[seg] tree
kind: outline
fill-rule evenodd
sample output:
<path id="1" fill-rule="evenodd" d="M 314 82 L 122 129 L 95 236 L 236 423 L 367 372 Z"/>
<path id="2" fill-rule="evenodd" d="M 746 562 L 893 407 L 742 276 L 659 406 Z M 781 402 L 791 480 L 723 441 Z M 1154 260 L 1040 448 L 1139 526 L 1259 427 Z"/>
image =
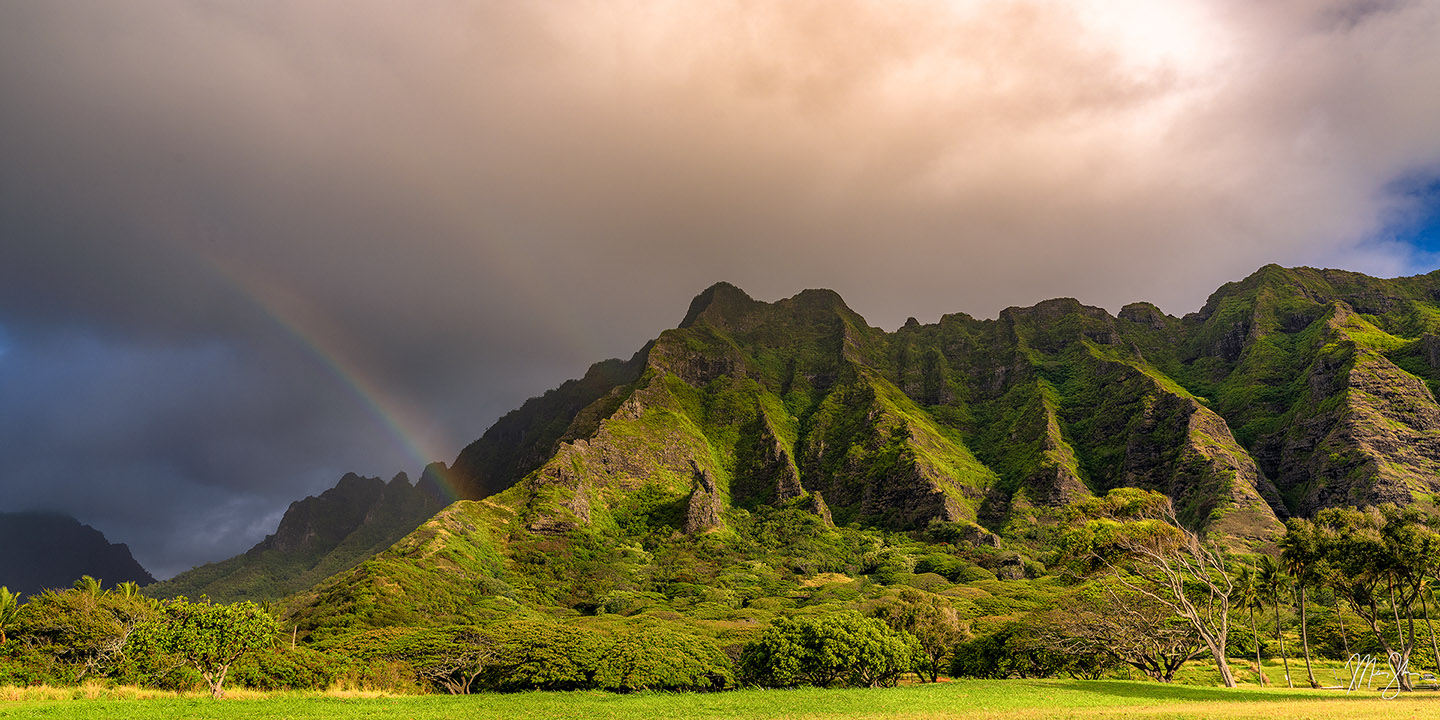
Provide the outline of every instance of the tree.
<path id="1" fill-rule="evenodd" d="M 388 650 L 387 657 L 407 662 L 414 668 L 418 677 L 451 694 L 470 694 L 477 679 L 494 665 L 497 656 L 495 639 L 474 626 L 449 626 L 451 627 L 418 629 L 399 638 Z"/>
<path id="2" fill-rule="evenodd" d="M 1433 658 L 1437 668 L 1440 668 L 1440 640 L 1438 640 L 1429 616 L 1428 607 L 1429 601 L 1434 599 L 1434 588 L 1431 582 L 1432 578 L 1426 578 L 1425 585 L 1420 596 L 1422 612 L 1432 644 L 1432 648 Z"/>
<path id="3" fill-rule="evenodd" d="M 1388 657 L 1395 656 L 1399 667 L 1407 665 L 1415 647 L 1415 604 L 1425 587 L 1425 578 L 1436 573 L 1436 555 L 1440 553 L 1440 535 L 1426 525 L 1426 519 L 1417 509 L 1387 505 L 1368 509 L 1327 508 L 1316 515 L 1322 558 L 1334 570 L 1326 576 L 1337 596 L 1343 598 L 1368 625 Z M 1395 622 L 1396 642 L 1392 643 L 1383 626 L 1391 619 Z M 1412 690 L 1408 675 L 1399 672 L 1399 685 L 1404 690 Z M 1384 612 L 1387 599 L 1390 613 Z"/>
<path id="4" fill-rule="evenodd" d="M 950 672 L 952 676 L 984 679 L 1033 678 L 1046 678 L 1064 674 L 1085 679 L 1096 679 L 1107 668 L 1107 656 L 1054 648 L 1044 642 L 1034 622 L 1016 621 L 1004 625 L 987 634 L 978 636 L 957 645 L 951 657 Z"/>
<path id="5" fill-rule="evenodd" d="M 114 589 L 115 593 L 126 599 L 135 599 L 141 596 L 140 586 L 136 583 L 132 581 L 128 581 L 116 585 Z"/>
<path id="6" fill-rule="evenodd" d="M 626 692 L 646 690 L 720 690 L 732 679 L 728 659 L 710 640 L 658 627 L 642 627 L 621 634 L 600 659 L 594 682 L 603 689 Z"/>
<path id="7" fill-rule="evenodd" d="M 19 610 L 18 594 L 12 593 L 6 586 L 0 586 L 0 646 L 7 642 L 6 630 L 11 627 Z"/>
<path id="8" fill-rule="evenodd" d="M 194 603 L 181 596 L 162 604 L 159 617 L 143 626 L 136 639 L 137 647 L 171 654 L 198 671 L 209 687 L 213 698 L 220 698 L 224 696 L 223 684 L 232 665 L 243 656 L 270 645 L 279 631 L 275 619 L 250 601 L 228 605 L 214 604 L 205 599 Z"/>
<path id="9" fill-rule="evenodd" d="M 80 592 L 95 598 L 102 596 L 104 592 L 101 581 L 89 575 L 84 575 L 73 583 L 73 589 Z"/>
<path id="10" fill-rule="evenodd" d="M 1321 562 L 1319 533 L 1312 522 L 1297 518 L 1286 521 L 1286 533 L 1280 540 L 1281 560 L 1286 571 L 1295 579 L 1299 594 L 1300 626 L 1302 645 L 1307 672 L 1307 678 L 1313 690 L 1320 686 L 1315 677 L 1311 660 L 1307 619 L 1307 595 L 1309 587 L 1321 585 L 1324 574 Z"/>
<path id="11" fill-rule="evenodd" d="M 742 652 L 740 663 L 741 674 L 745 681 L 767 687 L 793 687 L 802 685 L 872 687 L 893 685 L 900 675 L 910 670 L 912 661 L 919 652 L 918 642 L 910 634 L 895 632 L 880 620 L 865 617 L 851 610 L 817 617 L 781 618 L 773 622 L 758 639 L 748 644 Z"/>
<path id="12" fill-rule="evenodd" d="M 1257 572 L 1254 567 L 1247 565 L 1240 565 L 1235 577 L 1236 595 L 1233 602 L 1247 610 L 1249 616 L 1251 628 L 1251 635 L 1255 642 L 1257 683 L 1263 687 L 1266 681 L 1263 671 L 1261 659 L 1261 648 L 1255 618 L 1255 612 L 1257 608 L 1264 609 L 1261 600 L 1263 594 Z"/>
<path id="13" fill-rule="evenodd" d="M 500 658 L 495 667 L 496 677 L 487 678 L 486 686 L 500 690 L 575 690 L 593 687 L 595 676 L 605 653 L 612 645 L 605 636 L 591 630 L 555 623 L 531 621 L 513 621 L 489 628 L 500 641 Z"/>
<path id="14" fill-rule="evenodd" d="M 1271 602 L 1275 609 L 1275 629 L 1285 672 L 1288 687 L 1293 688 L 1293 683 L 1288 665 L 1288 655 L 1285 650 L 1280 613 L 1280 603 L 1287 595 L 1291 580 L 1276 561 L 1271 556 L 1262 556 L 1257 567 L 1257 578 L 1260 589 L 1262 602 Z"/>
<path id="15" fill-rule="evenodd" d="M 1115 584 L 1092 584 L 1063 599 L 1056 610 L 1032 616 L 1031 640 L 1059 655 L 1074 657 L 1099 655 L 1135 668 L 1159 682 L 1172 682 L 1177 671 L 1204 649 L 1193 628 L 1165 605 L 1137 592 Z"/>
<path id="16" fill-rule="evenodd" d="M 1211 655 L 1226 687 L 1235 687 L 1235 681 L 1227 661 L 1227 645 L 1231 597 L 1235 590 L 1223 550 L 1208 544 L 1195 534 L 1181 526 L 1168 499 L 1161 498 L 1159 502 L 1141 507 L 1139 511 L 1127 510 L 1127 523 L 1109 517 L 1093 521 L 1066 538 L 1065 548 L 1070 557 L 1086 559 L 1093 566 L 1108 569 L 1116 581 L 1128 589 L 1163 605 L 1190 624 Z"/>
<path id="17" fill-rule="evenodd" d="M 906 587 L 895 601 L 877 606 L 871 613 L 894 630 L 911 634 L 919 644 L 921 652 L 914 667 L 921 679 L 936 682 L 940 673 L 947 665 L 948 658 L 957 644 L 967 638 L 968 630 L 960 620 L 955 609 L 935 595 L 928 595 Z"/>
<path id="18" fill-rule="evenodd" d="M 47 590 L 29 598 L 16 615 L 14 635 L 44 660 L 47 666 L 43 672 L 70 682 L 79 682 L 92 675 L 109 673 L 116 668 L 125 655 L 125 648 L 133 632 L 153 611 L 147 601 L 98 592 L 88 586 L 61 591 Z"/>

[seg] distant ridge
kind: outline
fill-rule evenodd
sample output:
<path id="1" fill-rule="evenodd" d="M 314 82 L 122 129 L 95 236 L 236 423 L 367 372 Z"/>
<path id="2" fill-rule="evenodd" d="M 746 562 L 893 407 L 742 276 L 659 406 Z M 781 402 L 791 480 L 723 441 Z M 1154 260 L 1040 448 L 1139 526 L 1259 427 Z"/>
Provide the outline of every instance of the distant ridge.
<path id="1" fill-rule="evenodd" d="M 404 472 L 387 483 L 378 478 L 346 473 L 335 487 L 291 504 L 275 532 L 243 554 L 186 571 L 169 580 L 147 587 L 147 594 L 156 597 L 205 596 L 224 602 L 248 599 L 274 599 L 308 587 L 379 552 L 407 534 L 441 508 L 439 478 L 447 471 L 442 462 L 427 467 L 419 483 L 412 485 Z"/>
<path id="2" fill-rule="evenodd" d="M 0 513 L 0 585 L 26 595 L 37 594 L 46 588 L 68 588 L 84 574 L 103 580 L 106 588 L 126 581 L 143 585 L 153 583 L 154 579 L 133 557 L 125 543 L 110 543 L 101 532 L 64 514 L 38 512 Z"/>

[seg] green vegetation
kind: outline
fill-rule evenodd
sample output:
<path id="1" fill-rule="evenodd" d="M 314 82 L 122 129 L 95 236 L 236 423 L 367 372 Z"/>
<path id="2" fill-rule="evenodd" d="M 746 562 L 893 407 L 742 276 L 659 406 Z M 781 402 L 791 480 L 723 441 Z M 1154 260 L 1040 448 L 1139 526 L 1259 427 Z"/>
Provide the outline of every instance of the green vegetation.
<path id="1" fill-rule="evenodd" d="M 745 683 L 762 687 L 785 688 L 806 685 L 823 688 L 836 686 L 863 687 L 893 686 L 901 676 L 911 670 L 912 662 L 920 653 L 919 643 L 911 633 L 893 630 L 880 620 L 864 617 L 852 611 L 816 617 L 780 618 L 744 648 L 740 661 L 741 676 Z"/>
<path id="2" fill-rule="evenodd" d="M 206 602 L 191 602 L 182 597 L 161 604 L 156 615 L 139 625 L 127 640 L 126 650 L 131 656 L 157 653 L 172 656 L 198 672 L 214 698 L 224 697 L 224 682 L 232 666 L 243 656 L 254 653 L 272 644 L 278 631 L 272 616 L 253 603 L 246 602 L 233 605 L 217 605 Z"/>
<path id="3" fill-rule="evenodd" d="M 244 554 L 195 568 L 176 577 L 147 587 L 146 592 L 155 597 L 204 596 L 223 601 L 276 599 L 307 588 L 336 573 L 352 567 L 392 545 L 441 509 L 432 477 L 413 487 L 402 473 L 389 483 L 348 473 L 332 490 L 294 503 L 275 533 Z M 427 476 L 440 469 L 428 468 Z"/>
<path id="4" fill-rule="evenodd" d="M 707 694 L 644 693 L 623 695 L 585 692 L 496 695 L 405 697 L 353 697 L 286 693 L 213 703 L 201 698 L 172 697 L 141 699 L 107 698 L 104 690 L 76 691 L 76 699 L 4 701 L 8 690 L 0 687 L 0 717 L 63 718 L 77 715 L 135 718 L 215 718 L 219 720 L 273 718 L 343 720 L 349 718 L 403 717 L 421 720 L 583 718 L 708 720 L 723 718 L 852 718 L 885 719 L 1106 717 L 1187 719 L 1234 718 L 1281 720 L 1288 718 L 1343 717 L 1361 720 L 1427 716 L 1440 708 L 1440 699 L 1429 695 L 1386 702 L 1372 693 L 1352 695 L 1306 691 L 1201 688 L 1123 681 L 1024 680 L 992 681 L 976 680 L 883 689 L 803 689 L 787 691 L 757 690 Z"/>
<path id="5" fill-rule="evenodd" d="M 450 480 L 472 496 L 433 513 L 434 465 L 419 485 L 348 477 L 335 491 L 294 505 L 276 534 L 243 557 L 194 571 L 150 592 L 212 587 L 220 600 L 263 596 L 271 607 L 154 601 L 89 581 L 0 610 L 0 683 L 73 685 L 93 680 L 175 690 L 233 687 L 445 694 L 546 691 L 629 693 L 890 685 L 945 678 L 1129 680 L 1233 686 L 1300 677 L 1313 687 L 1351 653 L 1397 653 L 1420 669 L 1440 665 L 1440 641 L 1430 631 L 1428 588 L 1440 582 L 1432 498 L 1440 494 L 1440 410 L 1430 389 L 1440 378 L 1440 275 L 1384 282 L 1340 272 L 1268 268 L 1218 291 L 1199 314 L 1173 319 L 1152 306 L 1130 305 L 1117 317 L 1068 299 L 1009 309 L 992 321 L 956 315 L 886 333 L 867 325 L 828 290 L 763 304 L 724 284 L 697 297 L 681 327 L 667 331 L 628 362 L 612 361 L 513 412 L 462 453 Z M 213 612 L 209 628 L 257 628 L 274 616 L 263 652 L 201 652 L 203 636 L 185 623 Z"/>

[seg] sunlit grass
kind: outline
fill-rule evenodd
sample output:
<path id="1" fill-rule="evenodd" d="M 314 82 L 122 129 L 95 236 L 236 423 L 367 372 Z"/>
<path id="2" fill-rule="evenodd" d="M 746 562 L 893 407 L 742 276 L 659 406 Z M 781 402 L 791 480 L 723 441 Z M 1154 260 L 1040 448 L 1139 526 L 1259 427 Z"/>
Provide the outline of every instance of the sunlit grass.
<path id="1" fill-rule="evenodd" d="M 464 696 L 387 696 L 353 693 L 265 693 L 241 690 L 230 691 L 226 700 L 215 701 L 202 694 L 177 694 L 130 688 L 0 688 L 0 718 L 278 718 L 298 719 L 401 718 L 421 720 L 580 718 L 657 719 L 790 718 L 817 720 L 840 718 L 938 720 L 942 718 L 1322 718 L 1343 717 L 1349 720 L 1426 716 L 1440 714 L 1440 694 L 1418 693 L 1387 702 L 1372 692 L 1347 696 L 1336 691 L 1195 687 L 1132 681 L 1015 680 L 1011 681 L 965 681 L 877 690 L 753 690 L 708 694 L 614 694 L 595 692 L 495 694 Z"/>

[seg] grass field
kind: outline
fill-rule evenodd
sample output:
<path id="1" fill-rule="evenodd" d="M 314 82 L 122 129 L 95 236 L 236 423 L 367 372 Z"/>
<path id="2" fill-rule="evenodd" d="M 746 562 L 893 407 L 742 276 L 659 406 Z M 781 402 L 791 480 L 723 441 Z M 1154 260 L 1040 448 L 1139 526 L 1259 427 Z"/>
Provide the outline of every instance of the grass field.
<path id="1" fill-rule="evenodd" d="M 586 718 L 637 720 L 747 718 L 871 718 L 875 719 L 1006 718 L 1338 718 L 1353 720 L 1440 717 L 1440 694 L 1423 692 L 1392 700 L 1379 699 L 1376 693 L 1348 696 L 1332 691 L 1207 688 L 1124 681 L 1014 680 L 1010 681 L 964 681 L 876 690 L 841 690 L 743 691 L 709 694 L 530 693 L 506 695 L 387 697 L 345 697 L 315 693 L 237 693 L 235 698 L 217 701 L 197 696 L 107 698 L 105 691 L 73 692 L 60 699 L 0 700 L 0 718 L 233 719 L 377 719 L 434 720 Z"/>

